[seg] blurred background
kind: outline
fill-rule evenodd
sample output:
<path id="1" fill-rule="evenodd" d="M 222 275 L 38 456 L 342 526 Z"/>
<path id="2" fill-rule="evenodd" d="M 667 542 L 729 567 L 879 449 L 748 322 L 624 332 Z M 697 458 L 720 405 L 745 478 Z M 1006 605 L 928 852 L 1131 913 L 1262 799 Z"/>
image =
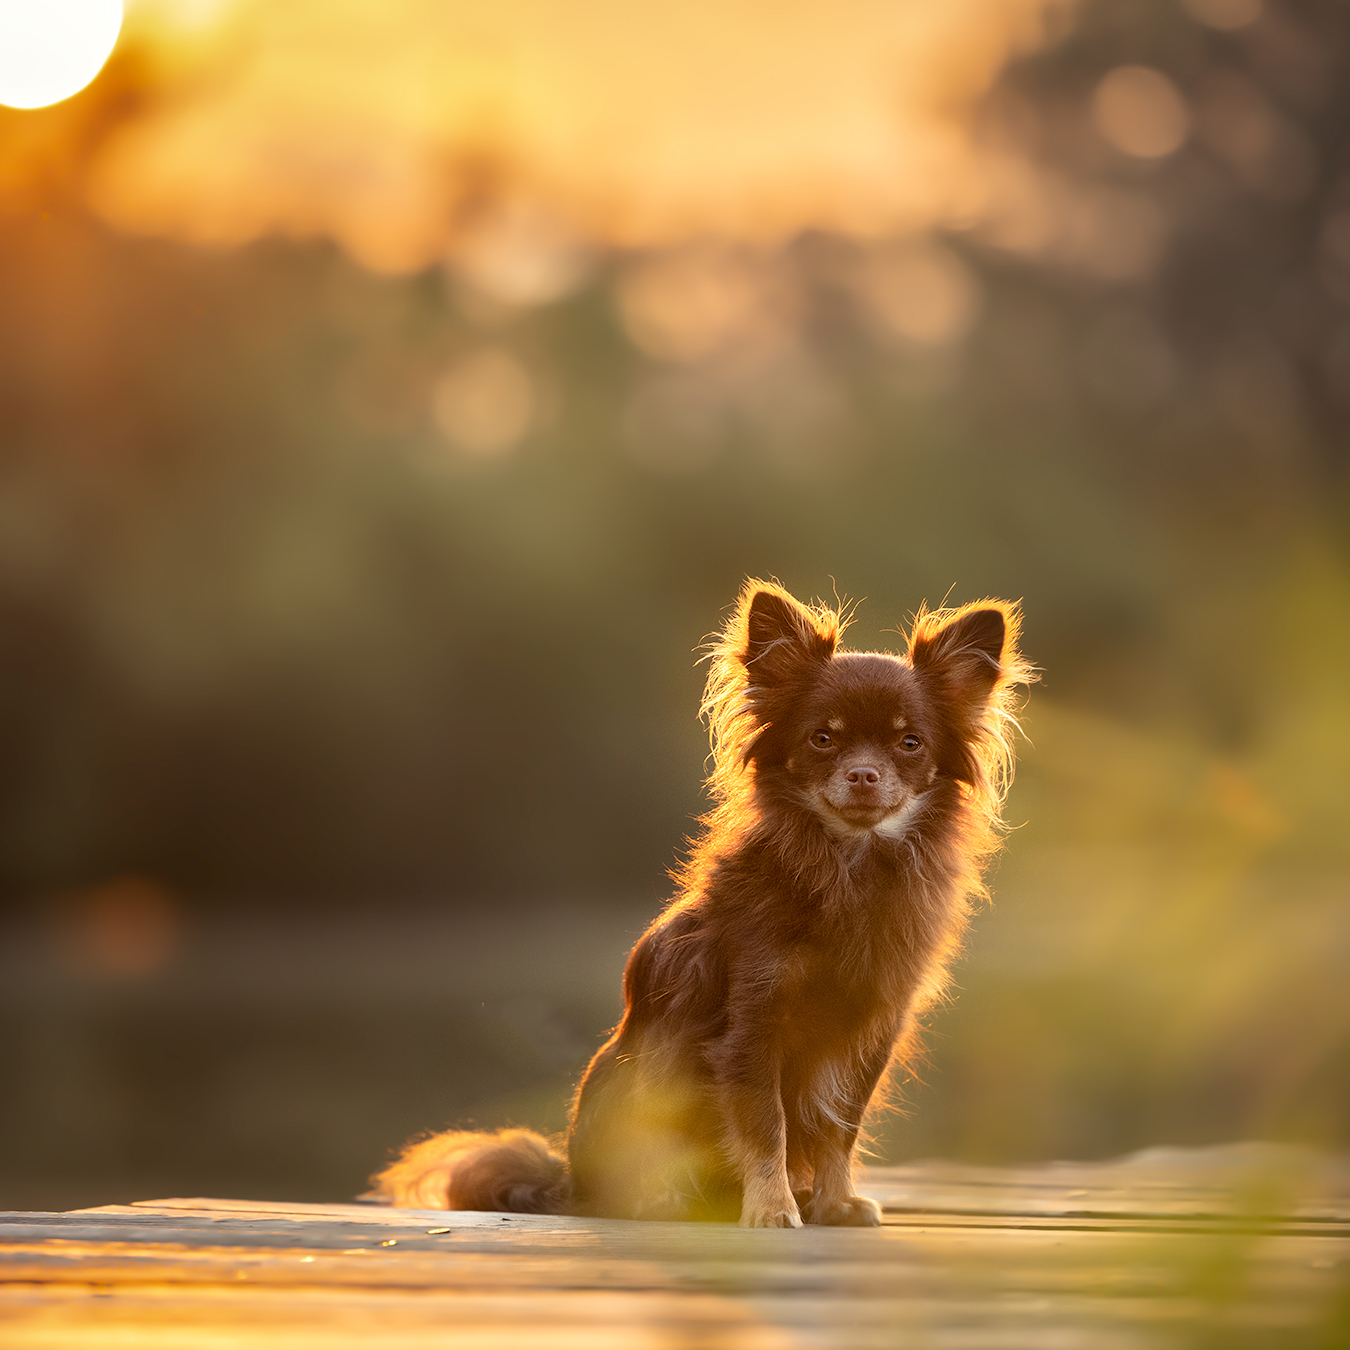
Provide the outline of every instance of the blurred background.
<path id="1" fill-rule="evenodd" d="M 1344 0 L 844 0 L 831 3 L 410 0 L 142 0 L 97 79 L 63 103 L 0 113 L 0 1206 L 55 1208 L 173 1194 L 343 1200 L 412 1133 L 460 1121 L 561 1128 L 573 1079 L 616 1016 L 623 954 L 668 894 L 665 871 L 703 806 L 698 651 L 747 575 L 776 576 L 798 595 L 860 599 L 852 645 L 888 647 L 920 601 L 1022 598 L 1028 651 L 1045 673 L 1028 704 L 1009 844 L 907 1101 L 877 1132 L 880 1158 L 1096 1159 L 1151 1145 L 1266 1138 L 1344 1149 L 1350 1132 L 1350 5 Z"/>

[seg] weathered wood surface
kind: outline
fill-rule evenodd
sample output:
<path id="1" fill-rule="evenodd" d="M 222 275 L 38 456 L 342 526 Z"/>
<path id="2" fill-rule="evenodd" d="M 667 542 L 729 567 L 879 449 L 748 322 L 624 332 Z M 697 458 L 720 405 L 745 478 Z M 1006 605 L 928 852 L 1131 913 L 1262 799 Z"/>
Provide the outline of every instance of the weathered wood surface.
<path id="1" fill-rule="evenodd" d="M 0 1214 L 0 1346 L 15 1350 L 108 1347 L 410 1350 L 414 1347 L 752 1350 L 923 1347 L 939 1350 L 1123 1350 L 1194 1347 L 1330 1350 L 1350 1344 L 1350 1177 L 1343 1166 L 1307 1155 L 1251 1149 L 1149 1154 L 1123 1163 L 998 1170 L 934 1164 L 869 1171 L 864 1188 L 886 1208 L 882 1230 L 742 1231 L 732 1227 L 198 1199 L 173 1199 L 55 1214 Z"/>

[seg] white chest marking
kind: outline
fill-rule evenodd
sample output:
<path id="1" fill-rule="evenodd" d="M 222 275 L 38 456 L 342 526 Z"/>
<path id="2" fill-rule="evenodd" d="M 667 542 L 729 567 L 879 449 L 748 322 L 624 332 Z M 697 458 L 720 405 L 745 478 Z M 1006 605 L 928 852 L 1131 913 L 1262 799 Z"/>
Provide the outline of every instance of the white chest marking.
<path id="1" fill-rule="evenodd" d="M 911 796 L 902 807 L 884 817 L 870 828 L 874 834 L 897 842 L 903 839 L 908 832 L 915 818 L 926 804 L 929 794 L 923 793 Z"/>

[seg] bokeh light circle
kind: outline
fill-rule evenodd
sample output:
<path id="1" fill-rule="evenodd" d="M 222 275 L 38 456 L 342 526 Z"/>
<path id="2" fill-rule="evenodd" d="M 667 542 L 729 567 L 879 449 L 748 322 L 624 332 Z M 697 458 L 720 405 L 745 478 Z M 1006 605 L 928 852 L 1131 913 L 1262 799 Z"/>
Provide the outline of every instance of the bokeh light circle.
<path id="1" fill-rule="evenodd" d="M 1172 154 L 1185 142 L 1190 130 L 1190 114 L 1183 96 L 1175 84 L 1164 73 L 1148 67 L 1127 65 L 1115 68 L 1101 80 L 1093 96 L 1093 116 L 1098 129 L 1110 143 L 1125 154 L 1142 159 L 1160 159 Z"/>
<path id="2" fill-rule="evenodd" d="M 123 11 L 121 0 L 0 0 L 0 104 L 21 109 L 36 108 L 64 100 L 83 88 L 98 74 L 114 47 L 122 25 Z"/>

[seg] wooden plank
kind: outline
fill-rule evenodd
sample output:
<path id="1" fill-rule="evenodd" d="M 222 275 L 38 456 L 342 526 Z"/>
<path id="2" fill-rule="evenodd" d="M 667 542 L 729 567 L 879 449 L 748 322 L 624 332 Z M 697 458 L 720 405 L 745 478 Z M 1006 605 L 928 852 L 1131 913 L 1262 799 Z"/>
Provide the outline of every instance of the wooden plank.
<path id="1" fill-rule="evenodd" d="M 299 1350 L 512 1347 L 737 1350 L 868 1350 L 912 1345 L 947 1350 L 1163 1350 L 1203 1342 L 1231 1350 L 1310 1350 L 1350 1343 L 1350 1246 L 1335 1169 L 1304 1175 L 1301 1191 L 1252 1188 L 1252 1169 L 1163 1168 L 1143 1178 L 1118 1166 L 988 1170 L 931 1164 L 871 1172 L 867 1186 L 893 1206 L 883 1229 L 745 1232 L 729 1225 L 656 1224 L 564 1218 L 181 1198 L 55 1214 L 0 1215 L 0 1344 L 12 1350 L 93 1350 L 99 1348 Z M 1253 1207 L 1274 1193 L 1293 1201 L 1272 1214 Z"/>
<path id="2" fill-rule="evenodd" d="M 165 1279 L 128 1282 L 115 1266 L 43 1282 L 16 1280 L 0 1298 L 5 1346 L 210 1345 L 245 1337 L 249 1346 L 315 1345 L 326 1336 L 339 1345 L 378 1332 L 377 1344 L 534 1344 L 665 1345 L 807 1345 L 863 1347 L 919 1336 L 937 1346 L 1147 1346 L 1160 1332 L 1176 1333 L 1225 1318 L 1249 1329 L 1314 1328 L 1324 1290 L 1306 1249 L 1326 1242 L 1301 1239 L 1262 1259 L 1267 1275 L 1262 1290 L 1218 1301 L 1188 1275 L 1173 1245 L 1127 1253 L 1113 1235 L 1090 1236 L 1091 1259 L 1079 1248 L 1068 1261 L 1057 1261 L 1041 1235 L 1015 1234 L 1011 1252 L 1003 1239 L 981 1251 L 941 1251 L 942 1242 L 879 1259 L 821 1263 L 777 1253 L 779 1260 L 652 1270 L 634 1262 L 619 1263 L 601 1283 L 593 1266 L 573 1259 L 543 1264 L 499 1252 L 430 1272 L 399 1271 L 419 1259 L 384 1253 L 373 1264 L 336 1254 L 298 1268 L 305 1255 L 207 1253 L 219 1265 L 185 1272 L 181 1261 L 163 1252 Z M 766 1234 L 749 1234 L 748 1249 L 763 1247 Z"/>
<path id="3" fill-rule="evenodd" d="M 890 1211 L 988 1215 L 1001 1214 L 1080 1216 L 1088 1214 L 1157 1217 L 1229 1218 L 1238 1216 L 1350 1222 L 1350 1169 L 1345 1160 L 1280 1146 L 1244 1145 L 1202 1150 L 1151 1150 L 1135 1158 L 1102 1163 L 1058 1163 L 1036 1168 L 977 1168 L 938 1161 L 901 1167 L 867 1169 L 862 1189 Z"/>
<path id="4" fill-rule="evenodd" d="M 1305 1218 L 1270 1214 L 1186 1212 L 1180 1205 L 1175 1213 L 1119 1213 L 1007 1207 L 1000 1211 L 919 1208 L 884 1212 L 885 1227 L 933 1226 L 955 1228 L 1220 1233 L 1248 1232 L 1268 1234 L 1350 1236 L 1350 1222 L 1328 1217 Z M 249 1215 L 242 1201 L 226 1201 L 194 1213 L 184 1205 L 149 1203 L 47 1216 L 27 1215 L 21 1222 L 23 1232 L 42 1230 L 43 1236 L 162 1241 L 186 1239 L 168 1236 L 174 1227 L 192 1231 L 201 1243 L 288 1246 L 306 1217 L 286 1208 Z M 435 1232 L 484 1229 L 496 1232 L 599 1234 L 630 1231 L 621 1221 L 585 1220 L 554 1216 L 508 1215 L 483 1212 L 389 1211 L 376 1220 L 358 1221 L 335 1216 L 322 1227 L 328 1246 L 410 1245 Z M 12 1235 L 0 1220 L 0 1241 Z M 643 1225 L 644 1231 L 655 1231 L 663 1226 Z"/>
<path id="5" fill-rule="evenodd" d="M 588 1229 L 595 1221 L 569 1216 L 521 1215 L 490 1212 L 398 1209 L 370 1203 L 322 1204 L 294 1202 L 273 1202 L 197 1197 L 139 1201 L 127 1206 L 111 1205 L 69 1212 L 81 1214 L 141 1214 L 151 1211 L 169 1213 L 180 1211 L 226 1215 L 240 1213 L 308 1218 L 342 1219 L 363 1224 L 412 1227 L 453 1225 L 459 1227 L 491 1226 L 503 1220 L 564 1231 Z"/>

